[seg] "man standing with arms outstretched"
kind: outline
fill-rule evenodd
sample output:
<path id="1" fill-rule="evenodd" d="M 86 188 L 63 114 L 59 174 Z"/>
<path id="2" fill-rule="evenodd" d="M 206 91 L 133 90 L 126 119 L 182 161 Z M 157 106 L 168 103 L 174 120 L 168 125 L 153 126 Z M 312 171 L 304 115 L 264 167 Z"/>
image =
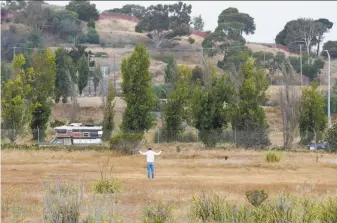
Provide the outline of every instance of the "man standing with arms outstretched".
<path id="1" fill-rule="evenodd" d="M 150 179 L 150 170 L 152 174 L 152 179 L 154 179 L 154 156 L 156 155 L 160 155 L 162 151 L 161 151 L 157 153 L 153 151 L 152 152 L 152 148 L 149 148 L 147 152 L 144 153 L 138 150 L 139 153 L 143 155 L 146 155 L 147 161 L 147 169 L 148 179 Z"/>

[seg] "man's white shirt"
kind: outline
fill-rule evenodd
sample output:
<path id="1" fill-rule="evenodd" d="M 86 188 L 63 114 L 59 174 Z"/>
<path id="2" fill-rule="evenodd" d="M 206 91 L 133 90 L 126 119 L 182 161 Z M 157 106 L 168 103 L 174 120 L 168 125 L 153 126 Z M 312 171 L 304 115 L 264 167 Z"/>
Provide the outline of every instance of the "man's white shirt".
<path id="1" fill-rule="evenodd" d="M 153 150 L 148 150 L 148 151 L 144 153 L 140 151 L 139 151 L 142 155 L 146 155 L 147 161 L 148 162 L 154 162 L 154 156 L 156 155 L 160 155 L 161 153 L 161 151 L 157 153 L 152 151 Z"/>

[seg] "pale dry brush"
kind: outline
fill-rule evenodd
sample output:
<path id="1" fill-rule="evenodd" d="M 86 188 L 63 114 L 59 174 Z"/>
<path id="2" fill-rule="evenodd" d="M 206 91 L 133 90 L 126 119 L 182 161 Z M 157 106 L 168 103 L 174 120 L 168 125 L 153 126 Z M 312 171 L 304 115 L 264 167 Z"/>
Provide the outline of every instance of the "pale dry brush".
<path id="1" fill-rule="evenodd" d="M 78 223 L 80 214 L 80 207 L 82 203 L 83 199 L 84 191 L 84 184 L 82 180 L 79 180 L 75 183 L 63 182 L 58 178 L 55 183 L 46 182 L 44 183 L 43 200 L 43 209 L 44 221 L 48 223 L 63 223 L 67 222 Z"/>

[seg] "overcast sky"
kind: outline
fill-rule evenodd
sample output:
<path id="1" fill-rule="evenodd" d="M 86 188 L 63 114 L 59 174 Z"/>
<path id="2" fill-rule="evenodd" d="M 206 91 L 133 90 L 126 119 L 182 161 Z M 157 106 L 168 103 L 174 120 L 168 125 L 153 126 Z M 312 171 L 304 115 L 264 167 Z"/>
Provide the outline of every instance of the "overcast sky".
<path id="1" fill-rule="evenodd" d="M 204 30 L 214 30 L 217 25 L 217 17 L 223 10 L 229 7 L 235 7 L 241 12 L 247 13 L 254 18 L 256 26 L 255 34 L 250 36 L 244 36 L 248 41 L 253 42 L 274 43 L 274 40 L 279 31 L 281 31 L 287 22 L 301 17 L 317 19 L 322 18 L 326 18 L 333 22 L 334 24 L 333 28 L 326 35 L 324 42 L 331 40 L 337 40 L 337 1 L 248 1 L 185 1 L 192 5 L 192 17 L 201 14 L 205 24 Z M 116 8 L 120 8 L 124 5 L 129 4 L 138 4 L 146 7 L 155 4 L 170 4 L 178 1 L 90 1 L 96 5 L 96 8 L 100 11 Z M 46 1 L 47 3 L 64 6 L 68 4 L 68 1 Z"/>

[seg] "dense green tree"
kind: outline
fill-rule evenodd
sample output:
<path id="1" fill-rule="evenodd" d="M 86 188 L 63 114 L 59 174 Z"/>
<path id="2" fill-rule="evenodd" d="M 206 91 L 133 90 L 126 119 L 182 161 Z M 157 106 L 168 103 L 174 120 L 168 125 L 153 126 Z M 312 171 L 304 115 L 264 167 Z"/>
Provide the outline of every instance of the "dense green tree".
<path id="1" fill-rule="evenodd" d="M 82 55 L 79 60 L 78 63 L 77 68 L 78 66 L 78 80 L 77 85 L 78 83 L 79 94 L 82 95 L 82 93 L 83 89 L 87 86 L 88 82 L 89 74 L 89 69 L 87 57 L 86 57 L 83 55 Z"/>
<path id="2" fill-rule="evenodd" d="M 55 93 L 55 102 L 58 103 L 61 97 L 63 103 L 67 103 L 67 99 L 70 95 L 70 92 L 72 83 L 77 81 L 75 76 L 76 74 L 76 69 L 75 65 L 72 60 L 72 59 L 64 48 L 58 48 L 55 52 L 56 73 L 55 86 L 54 85 Z"/>
<path id="3" fill-rule="evenodd" d="M 307 54 L 309 59 L 312 46 L 318 44 L 317 51 L 319 53 L 320 44 L 323 40 L 325 32 L 326 33 L 333 27 L 333 23 L 326 19 L 321 19 L 315 20 L 308 18 L 307 19 L 303 18 L 299 18 L 299 19 L 288 21 L 282 31 L 279 32 L 275 39 L 276 43 L 286 46 L 292 51 L 297 52 L 299 51 L 299 45 L 303 44 L 306 48 Z"/>
<path id="4" fill-rule="evenodd" d="M 74 37 L 81 33 L 80 21 L 78 19 L 78 13 L 67 10 L 59 10 L 54 12 L 53 13 L 50 26 L 51 31 L 55 34 L 58 34 L 61 38 L 65 39 L 67 37 Z"/>
<path id="5" fill-rule="evenodd" d="M 115 111 L 114 113 L 115 102 L 114 102 L 116 94 L 116 90 L 114 89 L 112 81 L 110 81 L 109 84 L 108 88 L 108 92 L 106 100 L 106 103 L 104 107 L 104 111 L 103 130 L 103 140 L 109 140 L 111 136 L 111 134 L 114 128 L 114 117 Z"/>
<path id="6" fill-rule="evenodd" d="M 333 113 L 337 113 L 337 81 L 336 81 L 331 90 L 330 95 L 330 112 Z M 328 93 L 326 93 L 325 96 L 325 105 L 327 109 L 328 107 Z M 327 110 L 326 111 L 327 113 Z"/>
<path id="7" fill-rule="evenodd" d="M 242 36 L 242 33 L 245 33 L 247 35 L 254 34 L 256 28 L 253 18 L 247 14 L 239 12 L 236 8 L 226 8 L 218 17 L 218 24 L 214 32 L 209 35 L 203 40 L 202 44 L 204 48 L 218 48 L 218 50 L 206 50 L 205 52 L 211 56 L 219 52 L 223 52 L 224 48 L 231 46 L 231 47 L 236 46 L 236 49 L 245 44 L 245 40 Z M 243 52 L 243 48 L 239 50 Z"/>
<path id="8" fill-rule="evenodd" d="M 95 70 L 93 74 L 93 79 L 94 87 L 95 97 L 97 94 L 97 88 L 99 85 L 99 84 L 103 78 L 103 77 L 100 65 L 96 65 Z"/>
<path id="9" fill-rule="evenodd" d="M 167 99 L 168 93 L 168 85 L 166 84 L 159 84 L 161 85 L 156 85 L 152 86 L 152 89 L 155 94 L 156 95 L 158 99 Z"/>
<path id="10" fill-rule="evenodd" d="M 163 41 L 165 39 L 173 40 L 175 37 L 189 35 L 190 33 L 190 27 L 191 17 L 190 17 L 192 6 L 182 2 L 180 2 L 170 5 L 162 5 L 160 4 L 156 5 L 152 5 L 147 8 L 145 12 L 142 20 L 136 25 L 135 30 L 137 32 L 148 32 L 147 36 L 156 44 L 156 48 L 160 48 Z"/>
<path id="11" fill-rule="evenodd" d="M 84 56 L 88 58 L 89 57 L 89 62 L 90 67 L 94 67 L 95 66 L 95 62 L 91 57 L 93 54 L 91 51 L 86 51 L 86 48 L 88 47 L 78 44 L 76 44 L 68 53 L 69 55 L 72 59 L 75 64 L 78 64 L 79 59 L 84 55 Z M 91 55 L 90 58 L 89 55 L 90 55 Z"/>
<path id="12" fill-rule="evenodd" d="M 236 99 L 236 103 L 230 106 L 232 117 L 232 128 L 235 133 L 237 145 L 246 147 L 259 146 L 264 146 L 269 145 L 269 141 L 267 131 L 268 126 L 264 110 L 260 105 L 266 102 L 266 97 L 265 93 L 269 86 L 269 82 L 266 76 L 265 70 L 258 67 L 255 63 L 253 58 L 245 56 L 245 63 L 241 65 L 240 73 L 244 77 L 238 91 L 238 96 Z"/>
<path id="13" fill-rule="evenodd" d="M 325 134 L 325 138 L 324 138 L 327 143 L 328 143 L 328 147 L 331 152 L 337 152 L 337 122 L 335 122 L 332 126 L 332 127 L 328 129 L 328 130 Z"/>
<path id="14" fill-rule="evenodd" d="M 169 57 L 166 68 L 165 69 L 165 83 L 172 87 L 174 84 L 176 80 L 178 73 L 178 69 L 177 64 L 173 56 L 171 57 Z"/>
<path id="15" fill-rule="evenodd" d="M 11 77 L 11 73 L 10 64 L 3 61 L 1 63 L 1 81 L 7 82 L 10 78 Z"/>
<path id="16" fill-rule="evenodd" d="M 34 74 L 31 85 L 34 90 L 32 94 L 31 102 L 33 106 L 32 113 L 32 119 L 30 124 L 31 130 L 32 128 L 33 139 L 38 139 L 38 135 L 42 139 L 44 138 L 47 125 L 51 111 L 51 107 L 52 103 L 51 99 L 54 94 L 54 87 L 55 85 L 56 73 L 55 54 L 48 47 L 41 53 L 34 53 L 32 60 L 32 69 Z M 36 131 L 38 128 L 38 132 Z"/>
<path id="17" fill-rule="evenodd" d="M 315 139 L 315 134 L 318 140 L 322 139 L 323 133 L 327 123 L 327 119 L 325 111 L 324 97 L 318 90 L 318 85 L 315 81 L 311 87 L 311 88 L 304 89 L 302 95 L 301 101 L 300 116 L 300 127 L 301 143 L 308 143 Z"/>
<path id="18" fill-rule="evenodd" d="M 92 19 L 94 20 L 98 20 L 99 16 L 99 13 L 97 9 L 95 4 L 90 4 L 90 1 L 86 0 L 73 0 L 69 2 L 69 3 L 66 7 L 67 10 L 75 12 L 80 16 L 78 18 L 83 21 L 87 21 L 87 22 Z"/>
<path id="19" fill-rule="evenodd" d="M 307 76 L 310 80 L 314 80 L 316 79 L 318 74 L 320 74 L 321 69 L 325 68 L 324 67 L 324 61 L 318 58 L 316 59 L 312 62 L 312 60 L 309 60 L 307 55 L 304 55 L 302 61 L 302 71 L 303 75 Z M 289 57 L 290 62 L 293 67 L 297 73 L 300 73 L 301 68 L 300 59 L 299 57 Z"/>
<path id="20" fill-rule="evenodd" d="M 192 73 L 192 70 L 186 66 L 179 66 L 179 70 L 176 81 L 174 85 L 173 91 L 169 94 L 167 103 L 164 109 L 164 125 L 162 135 L 163 138 L 168 141 L 172 141 L 176 140 L 181 135 L 183 131 L 182 122 L 188 119 L 189 114 L 187 109 L 189 106 L 188 101 L 190 94 L 190 85 Z"/>
<path id="21" fill-rule="evenodd" d="M 137 45 L 132 54 L 128 58 L 124 58 L 122 62 L 121 68 L 123 80 L 122 86 L 124 97 L 127 107 L 123 115 L 122 128 L 123 132 L 134 131 L 140 133 L 151 128 L 154 123 L 154 116 L 150 113 L 154 107 L 156 102 L 156 97 L 152 90 L 151 85 L 151 76 L 149 71 L 150 61 L 150 57 L 144 45 Z"/>
<path id="22" fill-rule="evenodd" d="M 125 5 L 121 8 L 116 8 L 109 10 L 106 11 L 109 12 L 120 13 L 125 14 L 131 16 L 138 17 L 136 18 L 142 19 L 146 11 L 146 8 L 143 6 L 132 4 L 128 4 L 126 5 Z"/>
<path id="23" fill-rule="evenodd" d="M 26 99 L 26 95 L 31 89 L 31 85 L 24 85 L 22 79 L 27 76 L 23 68 L 25 61 L 23 55 L 17 55 L 14 59 L 12 65 L 13 70 L 13 74 L 10 79 L 6 82 L 2 82 L 1 91 L 1 114 L 2 122 L 3 126 L 8 133 L 11 143 L 14 143 L 17 137 L 23 129 L 25 125 L 29 120 L 29 107 Z"/>
<path id="24" fill-rule="evenodd" d="M 198 31 L 202 31 L 204 27 L 204 22 L 201 16 L 201 15 L 198 16 L 193 18 L 193 25 L 194 29 Z"/>
<path id="25" fill-rule="evenodd" d="M 99 44 L 100 41 L 100 37 L 96 30 L 97 29 L 91 28 L 89 28 L 86 36 L 86 42 L 92 44 Z"/>
<path id="26" fill-rule="evenodd" d="M 326 54 L 325 50 L 328 50 L 330 55 L 331 59 L 336 59 L 337 57 L 337 41 L 328 41 L 324 43 L 323 48 L 322 54 L 326 59 L 327 57 L 327 52 Z"/>
<path id="27" fill-rule="evenodd" d="M 40 32 L 36 29 L 34 29 L 28 34 L 28 38 L 24 46 L 26 48 L 43 48 L 44 46 L 44 45 Z M 32 49 L 28 49 L 30 53 L 33 52 Z"/>
<path id="28" fill-rule="evenodd" d="M 199 80 L 193 93 L 192 106 L 192 114 L 194 125 L 199 131 L 199 137 L 204 144 L 209 147 L 214 147 L 219 140 L 223 130 L 227 128 L 228 121 L 230 120 L 230 113 L 227 104 L 231 103 L 231 99 L 234 93 L 234 89 L 230 82 L 227 74 L 222 75 L 224 76 L 218 77 L 214 74 L 211 87 L 203 89 L 202 88 Z"/>
<path id="29" fill-rule="evenodd" d="M 317 56 L 319 55 L 320 49 L 320 45 L 322 42 L 324 38 L 324 34 L 328 32 L 333 26 L 333 22 L 329 21 L 329 20 L 324 18 L 320 18 L 320 19 L 314 21 L 317 23 L 318 23 L 318 34 L 316 38 L 317 46 Z"/>
<path id="30" fill-rule="evenodd" d="M 197 66 L 195 66 L 192 70 L 192 75 L 191 79 L 192 83 L 194 83 L 195 84 L 199 79 L 201 86 L 204 86 L 204 79 L 203 81 L 204 77 L 203 78 L 204 74 L 204 73 L 201 67 Z"/>
<path id="31" fill-rule="evenodd" d="M 92 19 L 88 21 L 87 26 L 88 28 L 92 28 L 95 29 L 96 28 L 95 25 L 95 21 Z"/>
<path id="32" fill-rule="evenodd" d="M 217 66 L 227 72 L 232 73 L 237 73 L 242 62 L 242 52 L 249 49 L 245 45 L 245 40 L 242 35 L 244 33 L 247 35 L 254 34 L 256 28 L 255 25 L 254 18 L 245 13 L 241 13 L 235 8 L 226 8 L 218 17 L 218 25 L 214 31 L 203 40 L 202 46 L 207 49 L 203 51 L 210 56 L 213 56 L 219 53 L 224 53 L 223 60 L 217 62 Z"/>

